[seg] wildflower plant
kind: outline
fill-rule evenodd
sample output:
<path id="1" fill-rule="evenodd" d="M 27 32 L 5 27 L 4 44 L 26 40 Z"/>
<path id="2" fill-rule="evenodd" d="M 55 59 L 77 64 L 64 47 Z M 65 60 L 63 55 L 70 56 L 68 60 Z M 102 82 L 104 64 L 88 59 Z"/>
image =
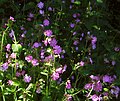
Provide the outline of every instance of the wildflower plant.
<path id="1" fill-rule="evenodd" d="M 120 32 L 112 26 L 107 15 L 111 16 L 112 15 L 107 13 L 108 7 L 107 4 L 107 0 L 54 0 L 1 0 L 0 3 L 0 12 L 1 16 L 0 27 L 0 101 L 65 101 L 100 101 L 114 99 L 118 99 L 120 90 L 119 86 L 120 72 L 119 66 L 120 54 L 119 38 L 117 34 L 114 34 Z M 107 9 L 105 11 L 105 5 Z"/>

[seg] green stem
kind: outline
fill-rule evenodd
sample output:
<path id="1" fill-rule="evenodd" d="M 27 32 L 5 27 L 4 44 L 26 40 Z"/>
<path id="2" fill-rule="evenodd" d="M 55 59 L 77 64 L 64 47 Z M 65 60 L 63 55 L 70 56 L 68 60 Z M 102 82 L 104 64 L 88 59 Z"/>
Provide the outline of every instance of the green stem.
<path id="1" fill-rule="evenodd" d="M 0 57 L 0 63 L 2 60 L 2 53 L 3 47 L 4 39 L 6 32 L 9 28 L 8 26 L 4 32 L 3 30 L 2 40 L 1 44 Z"/>
<path id="2" fill-rule="evenodd" d="M 2 94 L 3 99 L 3 101 L 5 101 L 5 97 L 4 94 Z M 1 86 L 1 89 L 2 93 L 3 93 L 3 86 Z"/>

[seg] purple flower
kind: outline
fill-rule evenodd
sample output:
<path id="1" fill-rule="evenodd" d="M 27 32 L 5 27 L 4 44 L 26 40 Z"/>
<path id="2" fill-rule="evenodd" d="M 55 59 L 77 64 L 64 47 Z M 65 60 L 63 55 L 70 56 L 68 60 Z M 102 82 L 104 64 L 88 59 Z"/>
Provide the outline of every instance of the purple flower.
<path id="1" fill-rule="evenodd" d="M 59 73 L 55 72 L 54 72 L 51 77 L 52 77 L 53 80 L 55 80 L 59 79 L 60 75 L 59 77 Z"/>
<path id="2" fill-rule="evenodd" d="M 67 67 L 66 63 L 63 68 L 62 73 L 66 71 Z"/>
<path id="3" fill-rule="evenodd" d="M 33 66 L 38 66 L 39 64 L 37 59 L 33 59 L 31 63 L 32 63 Z"/>
<path id="4" fill-rule="evenodd" d="M 38 87 L 36 91 L 36 93 L 40 94 L 41 90 L 39 87 Z"/>
<path id="5" fill-rule="evenodd" d="M 77 16 L 76 12 L 74 15 L 73 13 L 73 18 L 76 18 Z"/>
<path id="6" fill-rule="evenodd" d="M 62 51 L 61 47 L 57 45 L 53 47 L 54 49 L 54 53 L 59 55 Z"/>
<path id="7" fill-rule="evenodd" d="M 27 18 L 27 21 L 31 21 L 32 19 L 31 18 Z"/>
<path id="8" fill-rule="evenodd" d="M 16 77 L 20 77 L 21 75 L 21 73 L 17 71 L 16 73 Z"/>
<path id="9" fill-rule="evenodd" d="M 9 56 L 14 59 L 16 58 L 16 53 L 13 53 Z"/>
<path id="10" fill-rule="evenodd" d="M 10 16 L 10 18 L 9 19 L 13 21 L 15 21 L 14 18 L 15 17 Z"/>
<path id="11" fill-rule="evenodd" d="M 21 73 L 22 76 L 24 76 L 25 72 L 25 70 L 22 70 Z"/>
<path id="12" fill-rule="evenodd" d="M 84 66 L 85 63 L 82 61 L 80 62 L 80 66 Z"/>
<path id="13" fill-rule="evenodd" d="M 24 82 L 29 83 L 31 81 L 31 77 L 26 74 L 24 77 Z"/>
<path id="14" fill-rule="evenodd" d="M 98 96 L 95 94 L 90 97 L 92 100 L 93 101 L 100 101 Z"/>
<path id="15" fill-rule="evenodd" d="M 71 84 L 70 80 L 67 80 L 66 85 L 66 89 L 71 89 Z"/>
<path id="16" fill-rule="evenodd" d="M 120 90 L 120 88 L 117 86 L 113 86 L 110 92 L 112 92 L 110 93 L 116 96 L 116 98 L 117 98 L 119 94 Z"/>
<path id="17" fill-rule="evenodd" d="M 39 13 L 42 15 L 44 15 L 44 10 L 39 10 Z"/>
<path id="18" fill-rule="evenodd" d="M 112 63 L 113 67 L 116 63 L 116 61 L 113 60 Z"/>
<path id="19" fill-rule="evenodd" d="M 52 7 L 48 7 L 48 11 L 52 11 Z"/>
<path id="20" fill-rule="evenodd" d="M 89 58 L 90 63 L 93 64 L 93 62 L 92 58 Z"/>
<path id="21" fill-rule="evenodd" d="M 112 83 L 113 79 L 111 76 L 107 75 L 103 76 L 103 82 L 105 82 Z"/>
<path id="22" fill-rule="evenodd" d="M 76 35 L 77 33 L 78 32 L 73 32 L 73 35 Z"/>
<path id="23" fill-rule="evenodd" d="M 92 88 L 92 83 L 89 83 L 85 85 L 84 88 L 87 89 L 87 90 Z"/>
<path id="24" fill-rule="evenodd" d="M 7 84 L 8 82 L 8 85 L 13 85 L 13 81 L 12 80 L 8 80 Z"/>
<path id="25" fill-rule="evenodd" d="M 74 45 L 78 45 L 79 42 L 77 41 L 79 40 L 75 40 L 73 44 Z"/>
<path id="26" fill-rule="evenodd" d="M 25 57 L 25 59 L 27 62 L 31 62 L 33 58 L 31 55 L 29 55 Z"/>
<path id="27" fill-rule="evenodd" d="M 54 61 L 54 57 L 52 55 L 48 55 L 50 56 L 45 57 L 44 61 L 47 62 Z"/>
<path id="28" fill-rule="evenodd" d="M 75 24 L 74 23 L 70 23 L 70 27 L 73 28 L 75 27 Z"/>
<path id="29" fill-rule="evenodd" d="M 2 70 L 5 71 L 8 69 L 8 63 L 7 62 L 3 64 L 2 65 Z"/>
<path id="30" fill-rule="evenodd" d="M 37 47 L 41 46 L 41 44 L 37 42 L 35 42 L 32 47 L 33 48 L 39 48 Z"/>
<path id="31" fill-rule="evenodd" d="M 44 3 L 42 2 L 40 2 L 37 4 L 38 8 L 42 9 L 44 7 Z"/>
<path id="32" fill-rule="evenodd" d="M 30 13 L 29 13 L 28 17 L 33 18 L 34 16 L 34 14 Z"/>
<path id="33" fill-rule="evenodd" d="M 91 86 L 93 86 L 93 90 L 98 92 L 101 91 L 102 91 L 102 83 L 99 81 L 97 82 L 96 83 Z"/>
<path id="34" fill-rule="evenodd" d="M 56 39 L 54 38 L 52 38 L 49 42 L 50 46 L 54 47 L 57 43 Z"/>
<path id="35" fill-rule="evenodd" d="M 92 46 L 92 49 L 95 49 L 96 47 L 97 37 L 96 37 L 92 35 L 91 38 L 92 38 L 91 42 Z"/>
<path id="36" fill-rule="evenodd" d="M 44 44 L 46 47 L 48 44 L 48 39 L 47 38 L 41 42 L 45 43 Z"/>
<path id="37" fill-rule="evenodd" d="M 50 37 L 52 34 L 53 33 L 52 30 L 45 30 L 44 35 Z"/>
<path id="38" fill-rule="evenodd" d="M 63 95 L 66 97 L 66 101 L 72 101 L 72 96 L 68 94 Z"/>
<path id="39" fill-rule="evenodd" d="M 119 53 L 120 49 L 119 47 L 115 47 L 114 49 L 117 53 L 118 51 Z"/>
<path id="40" fill-rule="evenodd" d="M 11 44 L 7 44 L 6 47 L 7 51 L 10 51 L 11 47 Z"/>
<path id="41" fill-rule="evenodd" d="M 71 3 L 74 3 L 76 1 L 72 0 L 71 1 Z"/>
<path id="42" fill-rule="evenodd" d="M 45 19 L 43 22 L 44 27 L 45 26 L 49 26 L 50 23 L 48 19 Z"/>
<path id="43" fill-rule="evenodd" d="M 90 77 L 94 82 L 94 80 L 99 81 L 100 79 L 100 77 L 98 76 L 91 75 Z"/>
<path id="44" fill-rule="evenodd" d="M 14 31 L 12 29 L 10 33 L 9 34 L 9 35 L 11 38 L 14 37 Z"/>
<path id="45" fill-rule="evenodd" d="M 56 72 L 60 74 L 62 73 L 62 67 L 58 68 L 57 67 Z"/>
<path id="46" fill-rule="evenodd" d="M 71 5 L 69 7 L 71 10 L 73 6 Z"/>
<path id="47" fill-rule="evenodd" d="M 80 22 L 80 19 L 78 18 L 74 21 L 76 21 L 76 23 Z"/>

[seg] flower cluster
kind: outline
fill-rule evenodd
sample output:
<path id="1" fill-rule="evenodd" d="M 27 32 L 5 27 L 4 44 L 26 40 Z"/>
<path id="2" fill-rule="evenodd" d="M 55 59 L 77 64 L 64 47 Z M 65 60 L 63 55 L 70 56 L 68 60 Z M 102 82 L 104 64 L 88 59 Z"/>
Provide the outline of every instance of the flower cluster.
<path id="1" fill-rule="evenodd" d="M 105 99 L 105 98 L 109 99 L 111 96 L 111 95 L 116 97 L 117 98 L 120 91 L 120 88 L 118 86 L 114 86 L 114 82 L 116 78 L 116 76 L 115 75 L 111 76 L 109 75 L 97 76 L 91 75 L 90 78 L 91 78 L 90 82 L 85 85 L 84 88 L 88 92 L 86 96 L 88 99 L 92 99 L 92 101 L 101 101 Z"/>
<path id="2" fill-rule="evenodd" d="M 33 66 L 38 66 L 39 64 L 39 63 L 37 59 L 32 59 L 34 58 L 30 55 L 29 55 L 25 57 L 25 59 L 27 62 L 31 62 Z"/>
<path id="3" fill-rule="evenodd" d="M 66 71 L 67 66 L 65 65 L 64 67 L 60 67 L 55 70 L 51 76 L 52 78 L 52 80 L 58 80 L 59 79 L 61 74 Z"/>

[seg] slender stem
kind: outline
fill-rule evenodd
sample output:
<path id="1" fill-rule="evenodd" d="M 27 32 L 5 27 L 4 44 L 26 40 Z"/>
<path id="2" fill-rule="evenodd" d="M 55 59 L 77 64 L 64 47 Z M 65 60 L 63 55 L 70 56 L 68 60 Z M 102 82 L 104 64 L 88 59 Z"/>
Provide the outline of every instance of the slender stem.
<path id="1" fill-rule="evenodd" d="M 4 94 L 2 94 L 3 99 L 3 101 L 5 101 L 5 97 Z M 3 86 L 1 86 L 1 89 L 2 93 L 3 93 Z"/>
<path id="2" fill-rule="evenodd" d="M 3 47 L 4 39 L 6 32 L 9 28 L 8 26 L 4 32 L 3 30 L 2 40 L 1 44 L 0 57 L 0 63 L 2 60 L 2 53 Z"/>

